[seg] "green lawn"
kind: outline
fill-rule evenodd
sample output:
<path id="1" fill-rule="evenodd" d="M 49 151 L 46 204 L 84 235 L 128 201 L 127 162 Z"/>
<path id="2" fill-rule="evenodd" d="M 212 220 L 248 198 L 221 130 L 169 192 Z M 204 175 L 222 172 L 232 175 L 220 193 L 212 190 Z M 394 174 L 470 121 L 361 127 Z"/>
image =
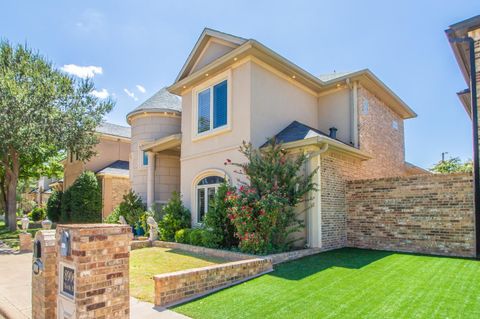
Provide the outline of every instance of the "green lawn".
<path id="1" fill-rule="evenodd" d="M 320 254 L 277 266 L 274 272 L 192 302 L 177 306 L 173 310 L 194 318 L 366 318 L 480 318 L 480 261 L 455 258 L 448 258 L 355 249 L 341 249 Z"/>
<path id="2" fill-rule="evenodd" d="M 130 254 L 130 295 L 144 301 L 154 302 L 154 285 L 153 276 L 159 274 L 194 268 L 206 266 L 226 262 L 226 260 L 218 258 L 207 257 L 200 255 L 173 249 L 155 247 L 132 250 Z"/>
<path id="3" fill-rule="evenodd" d="M 16 232 L 11 232 L 5 224 L 4 221 L 0 221 L 0 240 L 10 247 L 17 250 L 19 249 L 19 236 L 20 230 L 14 231 Z M 42 228 L 38 228 L 36 229 L 28 229 L 28 232 L 32 234 L 32 238 L 34 238 L 36 232 Z M 21 227 L 20 224 L 19 222 L 19 227 Z"/>

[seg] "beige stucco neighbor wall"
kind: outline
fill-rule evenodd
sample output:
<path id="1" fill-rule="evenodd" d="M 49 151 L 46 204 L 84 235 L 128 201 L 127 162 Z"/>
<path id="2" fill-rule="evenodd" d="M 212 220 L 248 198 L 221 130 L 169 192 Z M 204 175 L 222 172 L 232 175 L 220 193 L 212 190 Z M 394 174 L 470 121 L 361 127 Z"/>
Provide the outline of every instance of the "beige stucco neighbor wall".
<path id="1" fill-rule="evenodd" d="M 404 123 L 400 116 L 392 111 L 388 106 L 363 87 L 359 85 L 358 94 L 358 110 L 359 143 L 360 149 L 371 155 L 372 159 L 364 162 L 362 166 L 364 171 L 362 178 L 374 178 L 381 177 L 400 176 L 406 174 L 405 161 L 404 132 Z M 394 128 L 394 122 L 397 122 L 397 128 Z M 366 107 L 365 103 L 369 104 Z"/>
<path id="2" fill-rule="evenodd" d="M 143 115 L 135 115 L 130 118 L 132 133 L 130 153 L 130 178 L 132 185 L 132 190 L 139 194 L 145 202 L 146 201 L 147 189 L 147 167 L 143 165 L 142 153 L 139 148 L 144 143 L 153 141 L 173 134 L 177 134 L 181 132 L 180 126 L 181 122 L 180 115 L 167 115 L 155 113 L 147 113 Z M 171 156 L 160 153 L 156 154 L 155 167 L 156 174 L 155 177 L 155 201 L 167 201 L 169 198 L 168 192 L 179 189 L 179 172 L 178 174 L 179 162 L 178 157 Z"/>
<path id="3" fill-rule="evenodd" d="M 347 232 L 348 246 L 354 247 L 457 256 L 475 257 L 474 215 L 473 202 L 472 176 L 468 174 L 432 174 L 427 175 L 351 181 L 347 185 L 346 197 L 348 208 Z"/>
<path id="4" fill-rule="evenodd" d="M 350 89 L 346 88 L 334 90 L 330 93 L 319 97 L 318 102 L 318 124 L 317 128 L 323 132 L 329 135 L 329 130 L 332 126 L 337 128 L 337 138 L 345 143 L 349 144 L 351 141 L 351 119 L 350 102 L 351 96 Z"/>
<path id="5" fill-rule="evenodd" d="M 99 142 L 95 147 L 96 155 L 87 162 L 85 163 L 75 160 L 75 155 L 73 158 L 73 162 L 70 162 L 70 153 L 66 158 L 64 166 L 64 189 L 70 187 L 80 174 L 85 171 L 97 171 L 118 160 L 129 161 L 130 143 L 122 139 L 121 140 L 108 137 L 101 137 Z"/>

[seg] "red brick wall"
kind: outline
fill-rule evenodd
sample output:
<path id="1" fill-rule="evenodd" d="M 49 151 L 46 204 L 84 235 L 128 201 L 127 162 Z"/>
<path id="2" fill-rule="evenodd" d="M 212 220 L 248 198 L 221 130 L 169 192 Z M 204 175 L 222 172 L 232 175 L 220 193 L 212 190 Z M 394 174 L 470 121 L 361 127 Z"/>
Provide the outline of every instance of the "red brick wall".
<path id="1" fill-rule="evenodd" d="M 430 175 L 351 181 L 347 183 L 346 201 L 347 207 L 347 245 L 353 247 L 458 256 L 475 256 L 472 176 L 468 174 L 460 174 L 438 175 Z"/>

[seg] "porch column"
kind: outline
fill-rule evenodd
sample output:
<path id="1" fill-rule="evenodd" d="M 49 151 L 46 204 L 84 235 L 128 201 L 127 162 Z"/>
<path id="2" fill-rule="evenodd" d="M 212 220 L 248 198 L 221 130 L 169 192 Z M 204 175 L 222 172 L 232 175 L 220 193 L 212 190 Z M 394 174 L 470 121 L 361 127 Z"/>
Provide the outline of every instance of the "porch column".
<path id="1" fill-rule="evenodd" d="M 154 194 L 155 172 L 155 153 L 154 153 L 150 151 L 146 154 L 148 155 L 147 178 L 147 208 L 149 209 L 153 206 L 154 202 Z"/>
<path id="2" fill-rule="evenodd" d="M 311 154 L 307 161 L 307 173 L 310 174 L 314 169 L 318 168 L 318 170 L 314 177 L 314 181 L 317 185 L 318 189 L 312 192 L 312 197 L 313 201 L 308 203 L 310 206 L 307 212 L 307 240 L 308 246 L 314 248 L 318 248 L 322 247 L 322 227 L 321 194 L 321 156 L 320 152 Z"/>

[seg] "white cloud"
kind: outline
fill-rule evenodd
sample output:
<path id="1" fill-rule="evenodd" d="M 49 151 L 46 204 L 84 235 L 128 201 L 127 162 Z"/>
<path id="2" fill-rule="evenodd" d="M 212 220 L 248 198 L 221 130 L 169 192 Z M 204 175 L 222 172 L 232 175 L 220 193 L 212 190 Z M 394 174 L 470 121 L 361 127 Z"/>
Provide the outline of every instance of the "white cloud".
<path id="1" fill-rule="evenodd" d="M 96 97 L 101 99 L 105 99 L 109 96 L 109 92 L 104 88 L 103 89 L 99 91 L 95 90 L 92 91 L 91 94 L 92 95 Z"/>
<path id="2" fill-rule="evenodd" d="M 139 91 L 142 93 L 146 93 L 146 89 L 141 85 L 137 84 L 136 87 L 138 90 Z"/>
<path id="3" fill-rule="evenodd" d="M 98 66 L 80 66 L 73 64 L 67 64 L 62 67 L 61 70 L 69 74 L 70 74 L 74 75 L 83 79 L 95 77 L 95 74 L 102 74 L 103 72 L 103 68 Z"/>
<path id="4" fill-rule="evenodd" d="M 128 89 L 124 88 L 124 92 L 130 97 L 136 101 L 138 101 L 138 99 L 132 91 L 131 93 Z"/>

